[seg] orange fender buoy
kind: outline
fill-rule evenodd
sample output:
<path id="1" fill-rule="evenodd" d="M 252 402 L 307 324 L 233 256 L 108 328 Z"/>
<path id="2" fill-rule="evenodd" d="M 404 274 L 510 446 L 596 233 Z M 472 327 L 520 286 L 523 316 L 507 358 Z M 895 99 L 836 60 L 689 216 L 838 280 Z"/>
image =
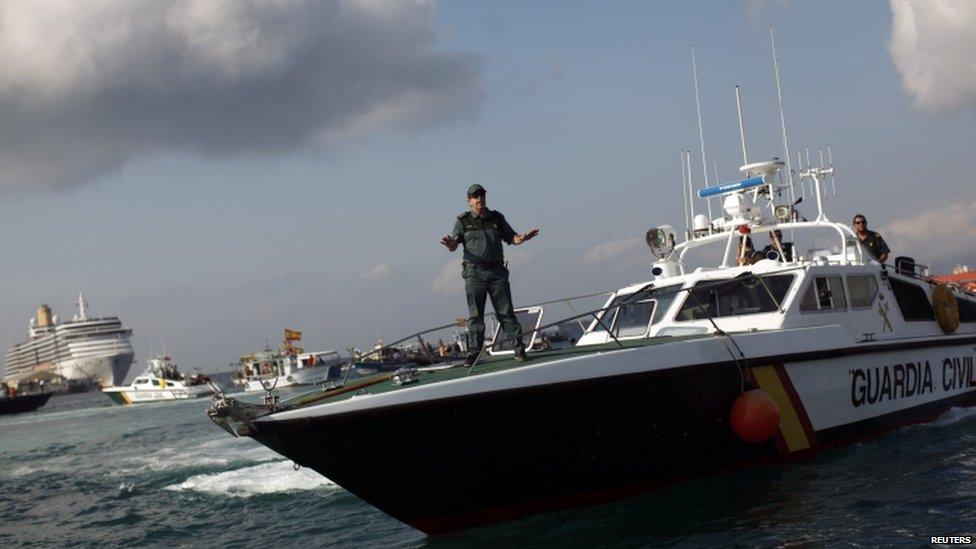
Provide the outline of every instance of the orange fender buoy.
<path id="1" fill-rule="evenodd" d="M 774 436 L 779 427 L 780 413 L 778 406 L 769 394 L 759 389 L 753 389 L 745 392 L 738 397 L 732 408 L 730 415 L 730 422 L 732 429 L 738 437 L 745 441 L 753 443 L 762 442 Z"/>
<path id="2" fill-rule="evenodd" d="M 955 296 L 949 287 L 945 284 L 940 284 L 933 288 L 932 296 L 933 308 L 939 325 L 945 334 L 950 334 L 955 332 L 959 325 L 959 315 L 958 304 Z"/>

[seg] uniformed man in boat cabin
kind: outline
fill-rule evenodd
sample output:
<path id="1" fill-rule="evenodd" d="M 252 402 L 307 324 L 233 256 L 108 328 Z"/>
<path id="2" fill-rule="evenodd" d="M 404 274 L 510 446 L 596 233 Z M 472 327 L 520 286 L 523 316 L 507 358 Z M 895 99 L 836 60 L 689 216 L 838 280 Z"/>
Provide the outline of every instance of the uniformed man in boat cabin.
<path id="1" fill-rule="evenodd" d="M 463 245 L 463 276 L 469 312 L 467 327 L 468 346 L 466 364 L 472 366 L 483 349 L 485 330 L 484 316 L 486 297 L 490 297 L 494 310 L 504 332 L 513 344 L 516 359 L 522 361 L 526 360 L 522 329 L 514 314 L 509 281 L 509 272 L 503 257 L 502 242 L 512 245 L 519 245 L 533 238 L 540 232 L 537 228 L 518 235 L 500 212 L 489 210 L 486 205 L 486 191 L 480 184 L 473 184 L 466 190 L 469 210 L 458 215 L 451 234 L 442 238 L 441 243 L 451 252 L 455 251 L 459 244 Z"/>
<path id="2" fill-rule="evenodd" d="M 858 212 L 853 219 L 853 227 L 861 244 L 871 253 L 878 262 L 884 264 L 891 250 L 879 233 L 868 230 L 866 217 L 862 214 Z"/>

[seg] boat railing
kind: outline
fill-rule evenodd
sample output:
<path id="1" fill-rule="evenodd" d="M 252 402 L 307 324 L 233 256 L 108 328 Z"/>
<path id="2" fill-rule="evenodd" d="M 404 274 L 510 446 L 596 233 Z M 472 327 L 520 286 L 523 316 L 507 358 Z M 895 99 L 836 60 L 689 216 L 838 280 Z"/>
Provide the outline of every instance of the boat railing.
<path id="1" fill-rule="evenodd" d="M 747 233 L 742 233 L 733 228 L 729 230 L 684 241 L 675 247 L 678 257 L 678 262 L 684 274 L 684 265 L 685 257 L 690 250 L 710 245 L 721 243 L 725 243 L 725 251 L 722 258 L 721 269 L 730 267 L 731 252 L 736 249 L 736 241 L 759 234 L 772 232 L 778 230 L 784 231 L 828 229 L 835 231 L 840 239 L 840 256 L 846 261 L 850 261 L 849 244 L 854 239 L 854 260 L 863 263 L 865 258 L 862 246 L 856 244 L 856 235 L 851 228 L 841 224 L 825 220 L 820 220 L 767 224 L 769 225 L 753 225 L 742 224 L 749 229 Z M 794 257 L 794 261 L 798 261 L 799 257 Z"/>
<path id="2" fill-rule="evenodd" d="M 447 324 L 440 325 L 417 332 L 383 345 L 378 346 L 372 350 L 358 355 L 356 359 L 361 360 L 384 352 L 406 342 L 417 340 L 423 352 L 427 352 L 423 336 L 432 333 L 452 328 L 461 328 L 466 326 L 466 319 L 461 318 Z M 570 297 L 550 300 L 517 307 L 520 309 L 528 307 L 539 307 L 559 303 L 567 303 L 600 296 L 613 294 L 616 290 L 608 290 Z M 568 317 L 560 321 L 536 328 L 532 333 L 553 327 L 563 322 L 584 317 L 591 313 L 585 313 Z M 485 314 L 486 319 L 497 319 L 496 314 L 494 312 Z M 572 310 L 572 304 L 568 305 Z"/>

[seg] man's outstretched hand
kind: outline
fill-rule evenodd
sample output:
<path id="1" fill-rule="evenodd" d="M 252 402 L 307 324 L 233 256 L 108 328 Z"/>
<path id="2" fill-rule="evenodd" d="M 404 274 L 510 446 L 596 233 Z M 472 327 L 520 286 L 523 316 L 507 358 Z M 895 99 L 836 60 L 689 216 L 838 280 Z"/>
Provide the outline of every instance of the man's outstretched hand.
<path id="1" fill-rule="evenodd" d="M 521 244 L 533 238 L 539 234 L 539 229 L 535 228 L 521 235 L 516 235 L 514 242 L 516 245 Z"/>
<path id="2" fill-rule="evenodd" d="M 459 244 L 459 240 L 450 236 L 444 236 L 440 242 L 443 245 L 451 252 L 455 251 Z"/>

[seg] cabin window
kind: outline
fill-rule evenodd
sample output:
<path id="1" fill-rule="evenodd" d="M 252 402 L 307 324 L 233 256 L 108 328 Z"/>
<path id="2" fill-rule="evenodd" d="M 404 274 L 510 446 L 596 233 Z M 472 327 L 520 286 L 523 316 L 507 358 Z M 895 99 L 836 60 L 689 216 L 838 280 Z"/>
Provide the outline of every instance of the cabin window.
<path id="1" fill-rule="evenodd" d="M 145 378 L 135 379 L 135 384 L 144 384 L 148 383 L 148 380 Z"/>
<path id="2" fill-rule="evenodd" d="M 657 302 L 653 316 L 652 324 L 657 324 L 663 317 L 674 301 L 680 291 L 681 285 L 674 285 L 667 287 L 658 289 L 655 293 L 657 296 Z"/>
<path id="3" fill-rule="evenodd" d="M 852 308 L 866 308 L 871 306 L 878 291 L 878 286 L 874 275 L 858 275 L 856 276 L 848 276 L 847 280 L 850 293 Z"/>
<path id="4" fill-rule="evenodd" d="M 635 302 L 630 302 L 621 305 L 618 309 L 616 321 L 615 334 L 619 337 L 635 337 L 644 335 L 647 332 L 655 305 L 653 300 L 643 300 Z"/>
<path id="5" fill-rule="evenodd" d="M 604 331 L 608 329 L 617 337 L 639 337 L 646 334 L 650 325 L 659 321 L 674 299 L 676 294 L 680 290 L 680 285 L 672 285 L 667 287 L 643 290 L 634 294 L 619 295 L 613 300 L 601 319 L 602 325 L 596 321 L 591 328 L 592 331 Z"/>
<path id="6" fill-rule="evenodd" d="M 794 279 L 794 275 L 779 275 L 758 277 L 754 275 L 747 275 L 732 279 L 699 281 L 690 291 L 675 319 L 681 321 L 702 320 L 702 319 L 765 313 L 778 311 L 783 302 Z"/>
<path id="7" fill-rule="evenodd" d="M 816 277 L 809 286 L 800 304 L 800 310 L 804 312 L 831 310 L 846 309 L 846 302 L 843 284 L 841 277 Z"/>
<path id="8" fill-rule="evenodd" d="M 889 280 L 898 305 L 903 317 L 907 321 L 930 321 L 935 320 L 935 314 L 926 291 L 918 285 L 904 281 L 891 277 Z"/>
<path id="9" fill-rule="evenodd" d="M 964 298 L 957 298 L 960 322 L 976 322 L 976 303 Z"/>
<path id="10" fill-rule="evenodd" d="M 157 379 L 152 379 L 152 385 L 155 386 L 160 386 L 160 381 Z"/>

